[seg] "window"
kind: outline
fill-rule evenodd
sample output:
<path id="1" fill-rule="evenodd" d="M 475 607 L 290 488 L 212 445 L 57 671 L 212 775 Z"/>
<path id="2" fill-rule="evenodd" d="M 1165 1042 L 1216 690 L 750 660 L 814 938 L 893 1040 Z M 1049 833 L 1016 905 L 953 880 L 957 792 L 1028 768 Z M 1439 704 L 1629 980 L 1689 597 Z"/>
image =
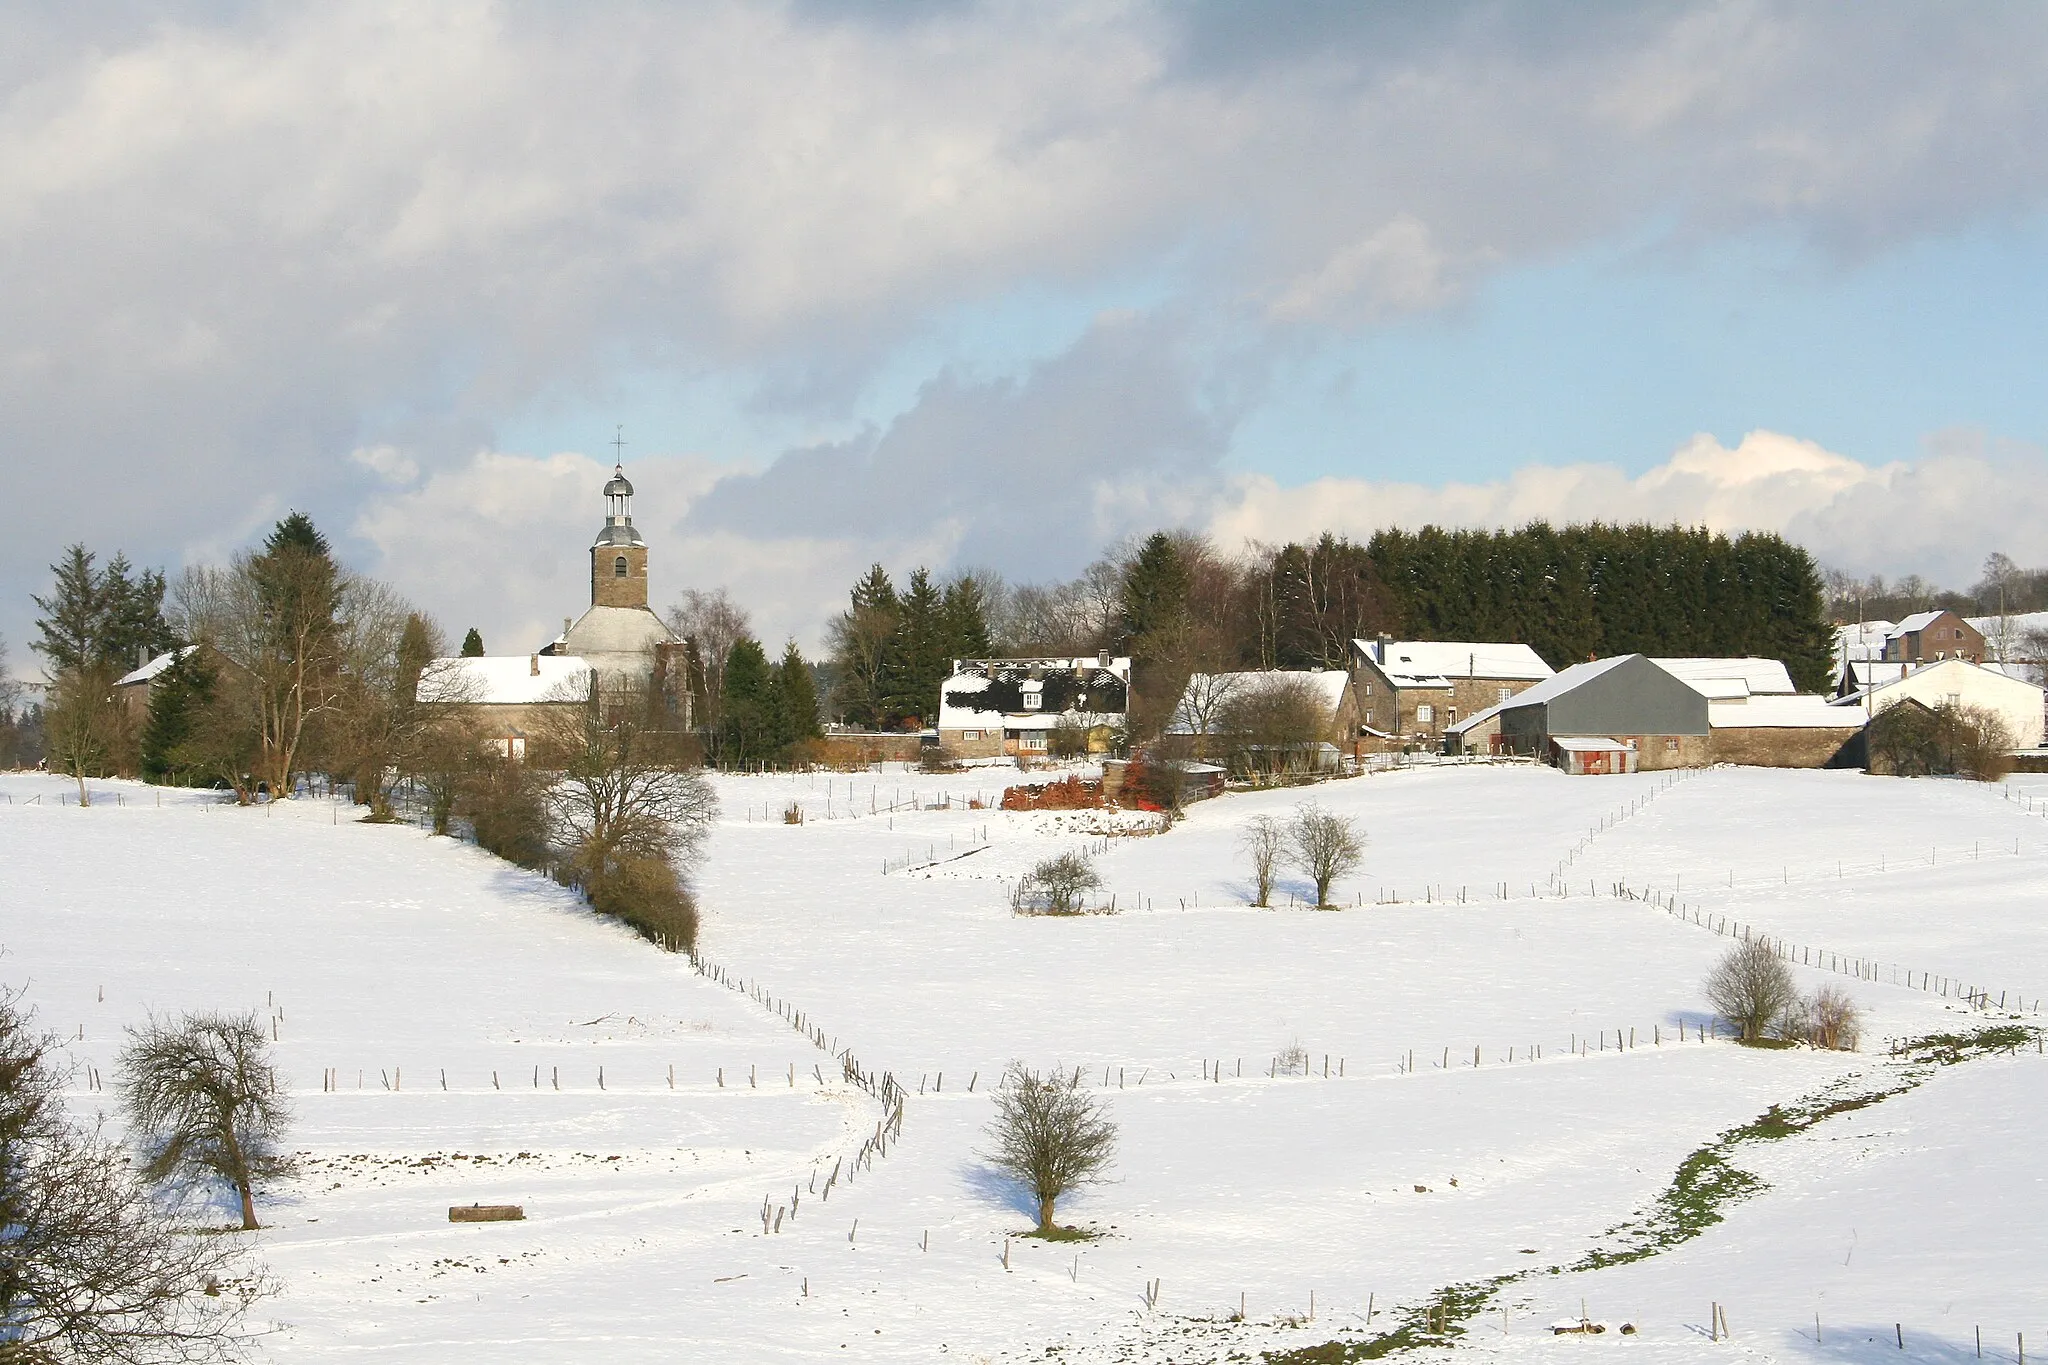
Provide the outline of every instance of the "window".
<path id="1" fill-rule="evenodd" d="M 1434 722 L 1434 707 L 1427 703 L 1416 706 L 1416 719 L 1419 724 L 1427 725 Z"/>
<path id="2" fill-rule="evenodd" d="M 622 555 L 615 558 L 614 567 L 614 578 L 627 578 L 629 573 L 628 559 Z"/>
<path id="3" fill-rule="evenodd" d="M 1675 737 L 1667 737 L 1665 741 L 1665 748 L 1667 752 L 1676 752 L 1679 748 L 1679 740 Z"/>
<path id="4" fill-rule="evenodd" d="M 1041 710 L 1043 703 L 1043 696 L 1041 692 L 1033 691 L 1023 693 L 1024 710 Z"/>
<path id="5" fill-rule="evenodd" d="M 979 730 L 965 730 L 961 733 L 964 741 L 978 741 L 982 739 L 982 732 Z"/>
<path id="6" fill-rule="evenodd" d="M 1372 683 L 1368 680 L 1364 685 L 1364 693 L 1367 697 L 1372 695 Z"/>
<path id="7" fill-rule="evenodd" d="M 1369 709 L 1364 712 L 1364 722 L 1369 725 L 1373 722 L 1373 711 Z"/>
<path id="8" fill-rule="evenodd" d="M 1509 687 L 1504 686 L 1497 689 L 1497 704 L 1505 704 L 1513 696 L 1513 690 Z"/>
<path id="9" fill-rule="evenodd" d="M 1021 733 L 1019 739 L 1019 747 L 1026 750 L 1042 750 L 1046 748 L 1046 734 L 1041 731 Z"/>
<path id="10" fill-rule="evenodd" d="M 1458 714 L 1456 708 L 1447 708 L 1446 717 L 1447 723 L 1455 722 Z"/>

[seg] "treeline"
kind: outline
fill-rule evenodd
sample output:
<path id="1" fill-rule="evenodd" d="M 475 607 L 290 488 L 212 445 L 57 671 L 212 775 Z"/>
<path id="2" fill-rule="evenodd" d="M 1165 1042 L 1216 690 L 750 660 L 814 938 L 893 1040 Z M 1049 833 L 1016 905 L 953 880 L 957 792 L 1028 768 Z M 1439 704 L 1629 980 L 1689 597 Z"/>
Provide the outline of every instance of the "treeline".
<path id="1" fill-rule="evenodd" d="M 2005 553 L 1993 552 L 1986 558 L 1975 584 L 1965 590 L 1942 588 L 1913 573 L 1891 581 L 1880 575 L 1857 577 L 1832 569 L 1824 574 L 1824 587 L 1831 616 L 1840 621 L 1897 620 L 1925 610 L 1949 610 L 1966 617 L 2006 616 L 2048 611 L 2048 568 L 2023 569 Z"/>
<path id="2" fill-rule="evenodd" d="M 1727 535 L 1683 527 L 1532 524 L 1512 531 L 1384 530 L 1363 544 L 1332 535 L 1241 556 L 1226 555 L 1201 536 L 1162 532 L 1115 548 L 1069 583 L 1011 586 L 987 572 L 968 572 L 937 586 L 922 569 L 912 575 L 913 592 L 896 597 L 879 565 L 857 583 L 833 629 L 834 710 L 850 722 L 894 726 L 928 719 L 948 658 L 987 655 L 1085 655 L 1104 649 L 1133 657 L 1132 732 L 1139 737 L 1159 733 L 1192 673 L 1347 666 L 1354 638 L 1467 639 L 1527 643 L 1554 667 L 1629 652 L 1669 656 L 1760 656 L 1781 659 L 1804 689 L 1823 690 L 1830 679 L 1832 638 L 1819 572 L 1808 553 L 1771 533 Z"/>
<path id="3" fill-rule="evenodd" d="M 817 745 L 822 736 L 819 669 L 802 655 L 794 641 L 787 642 L 779 661 L 771 663 L 745 612 L 724 589 L 687 591 L 666 616 L 671 629 L 683 642 L 695 729 L 706 762 L 719 767 L 745 769 L 762 763 L 797 764 L 818 759 Z"/>

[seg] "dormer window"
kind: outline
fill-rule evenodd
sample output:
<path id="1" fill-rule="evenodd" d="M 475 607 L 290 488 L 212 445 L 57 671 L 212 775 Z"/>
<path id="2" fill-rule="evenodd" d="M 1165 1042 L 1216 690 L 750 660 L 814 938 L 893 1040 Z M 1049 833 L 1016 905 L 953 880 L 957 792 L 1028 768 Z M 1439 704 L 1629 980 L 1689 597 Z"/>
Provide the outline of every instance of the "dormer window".
<path id="1" fill-rule="evenodd" d="M 1042 693 L 1037 691 L 1027 691 L 1022 694 L 1023 705 L 1026 710 L 1042 710 L 1043 698 Z"/>
<path id="2" fill-rule="evenodd" d="M 615 558 L 614 565 L 614 577 L 622 579 L 628 577 L 629 572 L 628 559 L 622 555 Z"/>

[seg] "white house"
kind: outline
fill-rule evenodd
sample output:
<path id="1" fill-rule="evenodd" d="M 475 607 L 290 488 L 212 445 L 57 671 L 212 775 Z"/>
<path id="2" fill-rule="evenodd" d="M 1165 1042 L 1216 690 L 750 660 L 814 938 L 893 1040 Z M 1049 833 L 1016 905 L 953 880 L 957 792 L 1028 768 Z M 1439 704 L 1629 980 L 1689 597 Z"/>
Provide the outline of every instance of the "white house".
<path id="1" fill-rule="evenodd" d="M 1051 750 L 1053 732 L 1063 726 L 1085 732 L 1089 752 L 1107 752 L 1114 747 L 1115 731 L 1126 723 L 1131 659 L 1103 653 L 1094 656 L 957 660 L 940 688 L 937 730 L 940 744 L 962 757 L 1041 756 Z"/>
<path id="2" fill-rule="evenodd" d="M 1960 659 L 1947 659 L 1910 670 L 1895 680 L 1838 698 L 1832 705 L 1858 708 L 1869 718 L 1902 700 L 1913 699 L 1933 709 L 1947 702 L 1990 710 L 2007 724 L 2016 748 L 2028 749 L 2041 747 L 2044 729 L 2044 688 Z"/>

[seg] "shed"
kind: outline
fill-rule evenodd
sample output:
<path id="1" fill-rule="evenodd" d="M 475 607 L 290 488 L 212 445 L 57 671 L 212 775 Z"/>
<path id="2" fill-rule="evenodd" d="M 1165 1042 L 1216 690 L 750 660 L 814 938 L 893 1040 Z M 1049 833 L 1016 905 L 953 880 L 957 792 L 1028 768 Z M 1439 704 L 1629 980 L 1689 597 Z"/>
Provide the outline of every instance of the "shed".
<path id="1" fill-rule="evenodd" d="M 1569 775 L 1603 775 L 1637 772 L 1639 755 L 1634 747 L 1611 738 L 1597 737 L 1565 737 L 1552 739 L 1549 744 L 1549 762 Z"/>

